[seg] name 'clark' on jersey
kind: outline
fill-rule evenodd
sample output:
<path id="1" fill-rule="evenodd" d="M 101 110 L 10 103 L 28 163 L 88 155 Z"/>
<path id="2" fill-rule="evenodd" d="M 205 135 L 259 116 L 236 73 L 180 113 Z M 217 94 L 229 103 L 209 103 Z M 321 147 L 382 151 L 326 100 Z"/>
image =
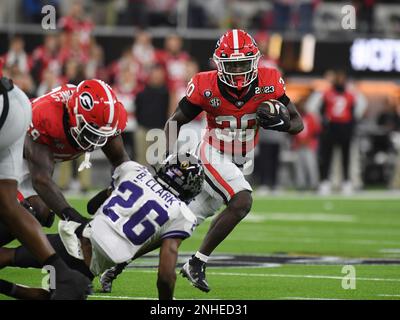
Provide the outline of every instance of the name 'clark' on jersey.
<path id="1" fill-rule="evenodd" d="M 207 115 L 207 131 L 204 137 L 205 140 L 217 149 L 226 153 L 245 154 L 252 150 L 255 146 L 258 140 L 258 132 L 259 128 L 256 121 L 256 111 L 261 101 L 281 98 L 285 93 L 285 87 L 284 82 L 278 70 L 271 68 L 258 68 L 258 76 L 249 86 L 247 93 L 240 97 L 235 97 L 228 90 L 227 86 L 218 80 L 217 71 L 201 72 L 195 75 L 188 84 L 186 95 L 188 101 L 204 110 Z"/>
<path id="2" fill-rule="evenodd" d="M 52 91 L 31 101 L 32 105 L 32 122 L 28 130 L 28 133 L 34 141 L 47 146 L 52 151 L 56 162 L 71 160 L 76 158 L 83 154 L 84 150 L 80 149 L 70 134 L 69 116 L 66 107 L 67 101 L 76 90 L 76 86 L 70 84 L 66 84 L 52 90 Z M 120 118 L 118 122 L 118 129 L 115 136 L 120 134 L 126 127 L 126 112 L 122 105 L 117 106 L 124 110 L 119 111 Z"/>
<path id="3" fill-rule="evenodd" d="M 165 238 L 178 238 L 185 239 L 191 235 L 197 222 L 196 218 L 187 205 L 161 186 L 145 167 L 133 161 L 128 161 L 116 168 L 113 177 L 114 190 L 110 196 L 98 210 L 93 220 L 90 224 L 90 237 L 96 262 L 92 259 L 91 271 L 95 274 L 99 274 L 113 265 L 131 260 L 139 252 L 147 251 L 147 248 L 151 248 Z"/>

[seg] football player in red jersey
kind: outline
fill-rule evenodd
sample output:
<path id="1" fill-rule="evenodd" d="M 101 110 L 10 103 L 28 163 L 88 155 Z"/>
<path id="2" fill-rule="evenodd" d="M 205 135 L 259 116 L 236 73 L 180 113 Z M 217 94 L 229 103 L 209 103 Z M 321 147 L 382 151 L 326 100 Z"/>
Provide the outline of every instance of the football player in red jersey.
<path id="1" fill-rule="evenodd" d="M 251 186 L 246 180 L 241 169 L 247 167 L 245 162 L 235 160 L 251 153 L 257 142 L 259 126 L 256 115 L 257 109 L 261 101 L 276 99 L 286 106 L 290 115 L 290 121 L 284 121 L 283 117 L 275 124 L 268 129 L 298 134 L 303 128 L 301 116 L 285 93 L 284 81 L 276 69 L 258 67 L 260 53 L 253 38 L 243 30 L 234 29 L 227 32 L 218 40 L 213 58 L 218 70 L 197 73 L 188 84 L 186 95 L 180 102 L 175 112 L 168 121 L 165 128 L 169 143 L 166 149 L 171 152 L 176 140 L 170 138 L 170 124 L 176 123 L 179 133 L 179 128 L 193 119 L 204 110 L 207 115 L 208 129 L 198 149 L 199 154 L 205 168 L 206 182 L 203 191 L 190 205 L 199 222 L 212 215 L 225 203 L 226 208 L 214 219 L 200 248 L 182 268 L 181 273 L 196 287 L 205 292 L 210 290 L 205 275 L 205 267 L 209 256 L 243 218 L 248 214 L 252 205 Z"/>
<path id="2" fill-rule="evenodd" d="M 199 289 L 206 292 L 210 290 L 205 275 L 205 267 L 209 256 L 251 209 L 252 204 L 251 187 L 244 177 L 242 169 L 246 167 L 246 154 L 251 155 L 258 138 L 259 125 L 256 112 L 261 102 L 270 99 L 276 99 L 286 106 L 290 114 L 290 122 L 277 114 L 278 120 L 269 129 L 297 134 L 304 128 L 300 115 L 285 93 L 284 81 L 276 69 L 258 67 L 260 53 L 253 38 L 246 31 L 236 29 L 227 32 L 219 39 L 213 57 L 218 69 L 214 71 L 197 73 L 188 83 L 185 97 L 181 99 L 176 110 L 165 126 L 168 153 L 174 153 L 173 149 L 181 127 L 196 118 L 202 111 L 206 112 L 208 127 L 197 151 L 205 169 L 205 183 L 202 191 L 189 205 L 200 223 L 207 217 L 213 215 L 224 203 L 227 207 L 214 219 L 206 236 L 198 252 L 183 266 L 182 273 Z M 110 292 L 112 282 L 123 269 L 122 264 L 104 273 L 100 279 L 104 292 Z M 178 132 L 171 132 L 175 126 Z"/>
<path id="3" fill-rule="evenodd" d="M 61 191 L 52 178 L 53 173 L 56 162 L 67 161 L 78 157 L 85 152 L 85 160 L 81 165 L 80 169 L 90 167 L 89 157 L 91 152 L 100 147 L 114 168 L 130 159 L 126 152 L 120 134 L 126 126 L 127 114 L 122 104 L 117 99 L 111 87 L 101 80 L 94 79 L 82 81 L 77 87 L 68 84 L 54 89 L 47 94 L 32 100 L 32 122 L 25 140 L 24 154 L 25 160 L 24 176 L 19 190 L 37 212 L 52 211 L 62 218 L 71 220 L 82 221 L 83 217 L 66 201 Z"/>

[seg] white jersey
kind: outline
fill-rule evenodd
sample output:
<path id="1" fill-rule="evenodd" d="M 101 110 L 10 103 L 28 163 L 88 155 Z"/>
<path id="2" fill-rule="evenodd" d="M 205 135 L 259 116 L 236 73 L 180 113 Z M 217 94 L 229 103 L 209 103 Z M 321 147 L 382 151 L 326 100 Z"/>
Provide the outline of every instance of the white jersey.
<path id="1" fill-rule="evenodd" d="M 159 184 L 145 167 L 133 161 L 122 163 L 115 171 L 113 177 L 114 190 L 110 196 L 98 210 L 90 224 L 90 239 L 93 247 L 92 252 L 91 270 L 95 274 L 99 274 L 113 265 L 131 260 L 138 252 L 152 247 L 163 239 L 171 237 L 186 238 L 191 235 L 197 222 L 195 217 L 186 204 L 178 199 Z"/>
<path id="2" fill-rule="evenodd" d="M 7 100 L 4 99 L 4 95 L 0 94 L 0 123 L 0 180 L 9 179 L 20 182 L 22 178 L 23 164 L 23 148 L 26 133 L 32 118 L 32 111 L 30 102 L 28 98 L 15 84 L 13 89 L 7 93 L 8 98 L 8 104 L 4 105 Z"/>

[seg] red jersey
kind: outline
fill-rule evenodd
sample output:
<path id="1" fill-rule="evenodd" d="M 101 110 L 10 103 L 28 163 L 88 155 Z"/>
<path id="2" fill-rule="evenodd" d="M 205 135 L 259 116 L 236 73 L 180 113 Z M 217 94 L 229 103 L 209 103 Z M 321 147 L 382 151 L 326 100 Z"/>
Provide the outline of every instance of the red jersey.
<path id="1" fill-rule="evenodd" d="M 324 108 L 323 113 L 323 117 L 327 119 L 329 122 L 338 123 L 349 123 L 353 121 L 353 110 L 355 102 L 355 97 L 350 91 L 346 91 L 342 93 L 338 92 L 333 89 L 330 89 L 324 93 L 323 98 Z"/>
<path id="2" fill-rule="evenodd" d="M 53 153 L 56 162 L 71 160 L 77 158 L 86 151 L 80 149 L 74 142 L 73 138 L 69 134 L 68 114 L 65 105 L 67 101 L 76 89 L 75 85 L 67 84 L 54 89 L 50 92 L 42 96 L 37 98 L 32 101 L 32 123 L 28 130 L 28 134 L 38 143 L 48 146 Z M 118 127 L 117 134 L 119 134 L 125 129 L 127 116 L 125 109 L 120 111 L 120 119 L 118 123 Z"/>
<path id="3" fill-rule="evenodd" d="M 195 75 L 188 84 L 186 95 L 187 99 L 193 104 L 197 105 L 203 109 L 207 115 L 207 132 L 204 139 L 219 150 L 229 153 L 242 154 L 246 154 L 254 148 L 258 140 L 258 126 L 256 122 L 256 111 L 261 101 L 281 98 L 285 93 L 285 89 L 284 82 L 280 74 L 276 69 L 268 68 L 258 68 L 258 77 L 249 85 L 249 89 L 240 97 L 235 97 L 228 93 L 228 87 L 218 80 L 217 71 L 202 72 Z"/>

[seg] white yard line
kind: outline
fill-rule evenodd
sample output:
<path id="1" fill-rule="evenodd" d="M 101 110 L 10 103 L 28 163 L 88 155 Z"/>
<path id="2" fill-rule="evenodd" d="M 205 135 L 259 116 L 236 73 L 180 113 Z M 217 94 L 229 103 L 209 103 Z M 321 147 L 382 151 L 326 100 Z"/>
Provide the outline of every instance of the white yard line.
<path id="1" fill-rule="evenodd" d="M 346 299 L 334 298 L 328 298 L 312 297 L 282 297 L 277 299 L 282 299 L 299 300 L 344 300 Z"/>
<path id="2" fill-rule="evenodd" d="M 400 241 L 373 240 L 365 239 L 348 239 L 342 238 L 338 239 L 332 238 L 327 238 L 322 235 L 319 237 L 307 237 L 292 239 L 294 238 L 289 238 L 289 235 L 283 236 L 282 234 L 281 238 L 272 237 L 268 237 L 263 239 L 256 237 L 251 238 L 247 237 L 245 240 L 241 237 L 235 235 L 229 237 L 229 241 L 238 241 L 242 242 L 244 241 L 248 242 L 269 243 L 279 243 L 283 242 L 285 243 L 289 242 L 300 243 L 325 243 L 356 244 L 367 245 L 400 246 Z M 191 237 L 193 239 L 203 239 L 205 236 L 194 233 Z"/>
<path id="3" fill-rule="evenodd" d="M 235 276 L 258 277 L 271 277 L 294 278 L 302 278 L 323 279 L 327 279 L 342 280 L 344 276 L 335 276 L 313 275 L 306 275 L 284 274 L 261 274 L 239 273 L 229 273 L 223 272 L 225 273 L 213 272 L 209 272 L 206 274 L 218 275 L 231 276 Z M 356 277 L 355 280 L 360 281 L 358 280 L 365 281 L 373 281 L 394 282 L 400 282 L 400 277 L 399 279 L 379 278 L 372 278 Z"/>
<path id="4" fill-rule="evenodd" d="M 345 214 L 332 214 L 324 212 L 311 213 L 287 212 L 276 212 L 272 213 L 268 212 L 263 212 L 255 211 L 254 213 L 247 215 L 244 221 L 249 222 L 254 222 L 273 221 L 305 221 L 328 222 L 343 222 L 347 223 L 356 222 L 357 220 L 356 216 Z"/>
<path id="5" fill-rule="evenodd" d="M 88 298 L 96 298 L 111 299 L 128 300 L 158 300 L 157 298 L 151 297 L 141 297 L 125 296 L 121 296 L 103 295 L 89 295 Z"/>
<path id="6" fill-rule="evenodd" d="M 301 278 L 320 279 L 324 279 L 343 280 L 343 276 L 336 276 L 314 275 L 308 275 L 286 274 L 264 273 L 255 274 L 251 273 L 227 272 L 207 272 L 208 275 L 231 276 L 259 277 L 269 277 L 292 278 Z M 396 279 L 386 278 L 374 278 L 356 277 L 355 280 L 360 281 L 371 281 L 394 282 L 400 282 L 400 278 Z M 123 272 L 151 273 L 155 273 L 157 270 L 146 270 L 132 269 L 128 269 Z M 350 277 L 346 279 L 351 279 Z"/>
<path id="7" fill-rule="evenodd" d="M 385 297 L 400 297 L 400 294 L 379 294 L 376 296 Z"/>
<path id="8" fill-rule="evenodd" d="M 351 196 L 345 196 L 338 194 L 334 194 L 330 196 L 320 196 L 314 193 L 309 193 L 283 192 L 277 195 L 263 196 L 258 196 L 256 191 L 254 193 L 254 198 L 259 200 L 276 201 L 304 201 L 317 200 L 315 201 L 325 200 L 329 201 L 330 200 L 351 201 L 356 200 L 370 201 L 385 200 L 400 200 L 400 191 L 393 191 L 383 190 L 381 191 L 364 191 L 358 192 Z M 65 193 L 68 199 L 77 200 L 87 200 L 101 190 L 95 190 L 83 195 L 71 193 Z"/>
<path id="9" fill-rule="evenodd" d="M 256 190 L 254 193 L 254 198 L 258 200 L 279 201 L 285 200 L 292 201 L 303 201 L 318 200 L 316 201 L 325 200 L 335 200 L 346 201 L 361 200 L 366 201 L 389 200 L 398 200 L 400 197 L 400 191 L 392 191 L 384 190 L 382 191 L 363 191 L 355 193 L 350 196 L 345 196 L 338 194 L 334 194 L 327 196 L 321 196 L 315 193 L 305 193 L 307 194 L 292 192 L 283 192 L 276 195 L 264 196 L 258 196 Z"/>
<path id="10" fill-rule="evenodd" d="M 88 298 L 98 298 L 111 299 L 130 300 L 158 300 L 158 298 L 150 297 L 144 297 L 126 296 L 121 296 L 103 295 L 89 295 Z M 196 298 L 192 298 L 178 299 L 174 298 L 174 300 L 199 300 Z M 202 297 L 202 300 L 221 300 L 217 298 L 209 299 L 203 299 Z"/>

